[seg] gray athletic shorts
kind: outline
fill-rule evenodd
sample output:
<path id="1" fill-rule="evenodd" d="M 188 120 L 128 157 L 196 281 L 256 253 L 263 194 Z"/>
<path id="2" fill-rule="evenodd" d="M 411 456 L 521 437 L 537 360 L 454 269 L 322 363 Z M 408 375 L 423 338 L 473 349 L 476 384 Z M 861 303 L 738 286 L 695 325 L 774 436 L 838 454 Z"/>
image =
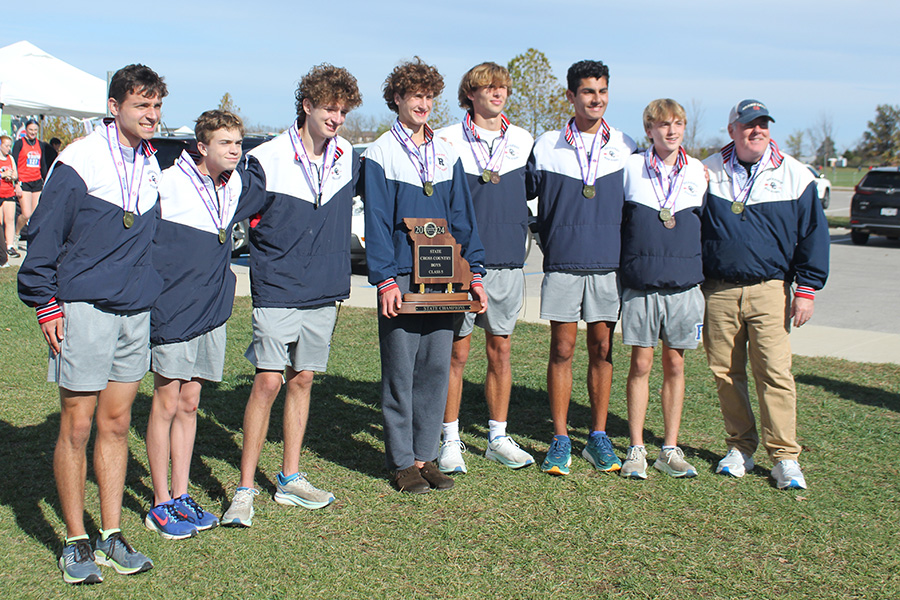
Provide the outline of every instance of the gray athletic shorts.
<path id="1" fill-rule="evenodd" d="M 454 332 L 457 337 L 466 337 L 472 333 L 475 325 L 494 335 L 512 335 L 516 322 L 523 303 L 524 287 L 524 273 L 522 269 L 493 269 L 487 268 L 483 282 L 488 298 L 488 307 L 486 312 L 482 314 L 470 313 L 459 313 L 456 317 L 454 323 Z"/>
<path id="2" fill-rule="evenodd" d="M 103 311 L 88 303 L 82 302 L 62 303 L 64 337 L 60 344 L 60 352 L 57 356 L 50 353 L 47 381 L 56 383 L 62 388 L 76 392 L 94 392 L 106 389 L 108 382 L 139 382 L 149 369 L 150 357 L 149 341 L 150 321 L 150 312 L 123 314 Z"/>
<path id="3" fill-rule="evenodd" d="M 151 345 L 151 371 L 169 379 L 175 379 L 187 381 L 196 378 L 208 381 L 222 381 L 226 346 L 226 323 L 217 328 L 187 341 L 165 344 Z"/>
<path id="4" fill-rule="evenodd" d="M 689 289 L 680 291 L 646 291 L 627 289 L 623 290 L 622 323 L 622 332 L 624 344 L 632 346 L 655 347 L 659 339 L 663 340 L 668 347 L 675 349 L 696 349 L 701 338 L 705 311 L 704 296 L 698 285 Z"/>
<path id="5" fill-rule="evenodd" d="M 576 322 L 583 319 L 586 323 L 598 322 L 615 322 L 619 319 L 620 301 L 620 288 L 616 271 L 558 271 L 545 273 L 541 290 L 541 319 L 561 322 Z"/>
<path id="6" fill-rule="evenodd" d="M 327 367 L 331 339 L 336 319 L 336 305 L 331 304 L 307 308 L 254 308 L 252 312 L 253 339 L 244 356 L 258 369 L 278 371 L 283 371 L 286 366 L 290 366 L 295 372 L 306 371 L 324 372 Z"/>

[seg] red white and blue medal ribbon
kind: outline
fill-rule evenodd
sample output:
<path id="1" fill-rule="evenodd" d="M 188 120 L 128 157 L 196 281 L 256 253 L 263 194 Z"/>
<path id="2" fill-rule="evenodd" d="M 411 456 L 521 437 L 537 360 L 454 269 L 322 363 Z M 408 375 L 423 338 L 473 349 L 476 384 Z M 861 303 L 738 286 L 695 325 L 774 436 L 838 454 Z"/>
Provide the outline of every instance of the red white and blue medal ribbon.
<path id="1" fill-rule="evenodd" d="M 398 118 L 390 130 L 399 143 L 405 147 L 409 158 L 418 172 L 427 196 L 429 189 L 433 189 L 435 166 L 435 150 L 433 140 L 434 133 L 428 125 L 424 125 L 425 141 L 421 151 L 415 144 Z"/>
<path id="2" fill-rule="evenodd" d="M 476 131 L 474 122 L 472 121 L 471 116 L 467 113 L 464 120 L 463 125 L 464 134 L 468 142 L 475 159 L 478 169 L 483 172 L 487 171 L 492 174 L 499 174 L 502 164 L 508 139 L 505 135 L 509 125 L 509 121 L 505 115 L 501 114 L 500 145 L 491 153 Z"/>
<path id="3" fill-rule="evenodd" d="M 315 195 L 315 206 L 319 208 L 321 204 L 324 188 L 333 166 L 342 153 L 337 146 L 337 137 L 331 138 L 326 145 L 323 155 L 323 164 L 321 176 L 309 157 L 304 145 L 295 121 L 288 131 L 295 155 L 295 159 L 302 165 L 311 189 Z"/>
<path id="4" fill-rule="evenodd" d="M 185 173 L 199 195 L 210 216 L 215 227 L 220 234 L 224 231 L 224 225 L 227 211 L 230 204 L 230 191 L 227 185 L 223 186 L 224 190 L 224 201 L 220 201 L 214 182 L 212 182 L 212 190 L 206 182 L 207 178 L 200 172 L 195 163 L 185 149 L 176 162 L 181 171 Z"/>
<path id="5" fill-rule="evenodd" d="M 581 172 L 584 185 L 593 188 L 599 167 L 600 151 L 610 139 L 610 129 L 605 120 L 601 119 L 601 129 L 595 137 L 589 155 L 586 150 L 573 116 L 568 122 L 565 129 L 565 140 L 574 147 Z"/>
<path id="6" fill-rule="evenodd" d="M 681 189 L 685 174 L 685 167 L 687 160 L 687 155 L 683 148 L 679 147 L 674 169 L 671 176 L 665 173 L 665 166 L 656 154 L 652 146 L 644 153 L 645 159 L 645 164 L 652 186 L 660 207 L 661 219 L 668 220 L 665 216 L 671 217 L 671 213 Z"/>
<path id="7" fill-rule="evenodd" d="M 774 141 L 770 141 L 769 145 L 759 162 L 751 168 L 751 176 L 745 176 L 746 170 L 739 163 L 733 142 L 724 147 L 722 151 L 723 157 L 723 166 L 731 181 L 732 187 L 734 212 L 742 212 L 744 206 L 748 200 L 753 185 L 758 177 L 765 169 L 770 161 L 775 168 L 780 165 L 783 158 Z M 744 180 L 743 185 L 739 182 L 736 173 L 741 173 L 740 179 Z M 735 209 L 740 205 L 740 211 Z"/>
<path id="8" fill-rule="evenodd" d="M 106 125 L 107 133 L 107 139 L 111 157 L 115 166 L 120 186 L 123 202 L 122 206 L 125 213 L 125 228 L 131 227 L 134 221 L 134 214 L 137 210 L 140 187 L 145 163 L 142 152 L 144 145 L 143 143 L 134 148 L 134 152 L 130 182 L 125 167 L 125 159 L 118 138 L 118 131 L 115 119 Z M 140 169 L 137 168 L 140 161 Z"/>

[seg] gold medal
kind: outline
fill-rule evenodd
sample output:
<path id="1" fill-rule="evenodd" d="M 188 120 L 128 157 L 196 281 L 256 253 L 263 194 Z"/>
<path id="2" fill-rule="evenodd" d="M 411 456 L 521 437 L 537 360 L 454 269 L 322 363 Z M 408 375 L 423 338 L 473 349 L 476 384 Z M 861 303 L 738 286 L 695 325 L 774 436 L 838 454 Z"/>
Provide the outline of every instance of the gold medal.
<path id="1" fill-rule="evenodd" d="M 659 211 L 659 219 L 665 223 L 672 219 L 672 214 L 670 209 L 664 208 Z"/>
<path id="2" fill-rule="evenodd" d="M 584 197 L 590 199 L 595 197 L 596 191 L 594 185 L 584 185 L 583 188 L 583 193 L 582 191 Z"/>
<path id="3" fill-rule="evenodd" d="M 665 228 L 669 229 L 673 229 L 676 225 L 676 221 L 674 217 L 672 217 L 668 219 L 663 221 L 663 224 Z"/>
<path id="4" fill-rule="evenodd" d="M 492 172 L 491 177 L 491 183 L 494 184 L 498 184 L 500 181 L 500 176 L 498 172 Z"/>
<path id="5" fill-rule="evenodd" d="M 744 210 L 744 204 L 740 202 L 734 201 L 731 206 L 731 209 L 734 214 L 741 214 Z"/>
<path id="6" fill-rule="evenodd" d="M 125 211 L 123 217 L 123 223 L 126 229 L 130 228 L 134 225 L 135 217 L 134 212 L 129 211 Z"/>
<path id="7" fill-rule="evenodd" d="M 433 187 L 433 183 L 431 182 L 425 182 L 424 185 L 424 192 L 426 196 L 432 196 L 434 192 Z"/>
<path id="8" fill-rule="evenodd" d="M 221 227 L 218 231 L 218 239 L 220 244 L 224 244 L 226 240 L 227 236 L 226 234 L 226 230 L 222 228 Z"/>
<path id="9" fill-rule="evenodd" d="M 492 173 L 489 169 L 484 169 L 481 177 L 483 182 L 486 183 L 490 182 L 492 178 Z"/>

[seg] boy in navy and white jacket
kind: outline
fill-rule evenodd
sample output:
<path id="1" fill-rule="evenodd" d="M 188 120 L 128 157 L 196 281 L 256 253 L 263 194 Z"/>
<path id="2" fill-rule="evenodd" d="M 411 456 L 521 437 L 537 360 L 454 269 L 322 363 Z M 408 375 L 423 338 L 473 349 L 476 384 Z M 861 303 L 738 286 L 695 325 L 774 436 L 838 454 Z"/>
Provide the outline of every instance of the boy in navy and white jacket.
<path id="1" fill-rule="evenodd" d="M 603 117 L 608 103 L 609 68 L 600 61 L 584 60 L 572 65 L 568 71 L 566 97 L 573 106 L 575 115 L 562 130 L 544 133 L 536 142 L 528 165 L 527 180 L 529 197 L 539 196 L 538 225 L 544 256 L 544 278 L 541 295 L 541 318 L 551 320 L 551 343 L 548 370 L 548 391 L 555 434 L 541 471 L 556 475 L 568 475 L 571 462 L 571 446 L 567 422 L 572 383 L 572 363 L 578 323 L 581 319 L 587 322 L 588 372 L 588 390 L 591 406 L 590 436 L 582 454 L 599 471 L 616 471 L 621 467 L 605 432 L 612 377 L 612 336 L 619 314 L 619 284 L 617 277 L 620 255 L 620 230 L 623 202 L 623 169 L 636 144 L 630 138 L 607 124 Z"/>
<path id="2" fill-rule="evenodd" d="M 108 106 L 113 117 L 87 137 L 71 144 L 58 157 L 29 226 L 29 251 L 17 277 L 20 299 L 37 309 L 38 322 L 51 351 L 48 380 L 58 383 L 61 404 L 59 437 L 54 452 L 54 470 L 67 537 L 59 564 L 67 583 L 95 583 L 103 580 L 97 563 L 111 565 L 118 573 L 131 574 L 151 569 L 154 563 L 127 543 L 119 528 L 128 452 L 127 441 L 132 403 L 149 364 L 150 310 L 163 285 L 151 262 L 151 244 L 159 222 L 158 193 L 160 170 L 149 140 L 153 137 L 167 90 L 163 78 L 144 65 L 129 65 L 115 73 L 110 82 Z M 93 421 L 97 424 L 94 463 L 98 476 L 101 516 L 100 536 L 92 549 L 84 523 L 85 452 Z"/>
<path id="3" fill-rule="evenodd" d="M 302 79 L 296 91 L 296 121 L 286 132 L 254 149 L 249 155 L 259 161 L 265 176 L 266 208 L 250 222 L 250 271 L 253 308 L 253 339 L 245 355 L 257 370 L 244 415 L 240 484 L 221 524 L 249 527 L 252 523 L 255 474 L 268 427 L 270 411 L 284 381 L 286 388 L 283 426 L 284 441 L 282 469 L 277 475 L 275 502 L 317 510 L 335 501 L 334 494 L 314 487 L 299 470 L 300 453 L 309 410 L 314 373 L 325 371 L 337 312 L 336 303 L 350 296 L 350 224 L 353 199 L 358 179 L 358 162 L 348 141 L 336 135 L 348 112 L 362 103 L 356 80 L 346 69 L 324 64 L 312 68 Z"/>
<path id="4" fill-rule="evenodd" d="M 658 340 L 662 339 L 663 383 L 661 397 L 664 426 L 664 441 L 654 468 L 675 477 L 693 477 L 697 471 L 686 461 L 677 441 L 684 397 L 684 349 L 695 349 L 700 341 L 704 311 L 704 299 L 698 285 L 703 281 L 700 234 L 701 218 L 707 187 L 705 169 L 699 161 L 687 155 L 682 146 L 687 117 L 683 107 L 672 99 L 658 99 L 648 104 L 643 113 L 644 130 L 653 143 L 647 150 L 629 157 L 624 174 L 625 201 L 622 228 L 622 253 L 619 273 L 623 288 L 622 307 L 623 343 L 632 347 L 630 368 L 626 388 L 631 443 L 620 473 L 624 477 L 645 479 L 647 465 L 643 429 L 649 398 L 649 377 Z"/>
<path id="5" fill-rule="evenodd" d="M 435 136 L 426 123 L 435 97 L 443 90 L 443 79 L 436 69 L 417 58 L 395 68 L 384 83 L 384 96 L 389 108 L 399 114 L 394 126 L 365 151 L 364 180 L 367 261 L 370 283 L 378 287 L 380 345 L 382 369 L 382 405 L 387 466 L 393 473 L 394 482 L 400 492 L 419 493 L 452 487 L 453 480 L 440 472 L 434 462 L 438 455 L 441 420 L 446 402 L 453 329 L 452 314 L 399 314 L 403 293 L 409 291 L 413 260 L 412 247 L 403 224 L 403 218 L 444 218 L 475 276 L 470 293 L 487 309 L 487 299 L 482 284 L 484 250 L 478 235 L 471 197 L 459 157 L 449 144 Z"/>
<path id="6" fill-rule="evenodd" d="M 259 163 L 250 156 L 241 163 L 243 124 L 238 116 L 223 110 L 205 111 L 196 122 L 197 154 L 193 156 L 184 150 L 174 165 L 163 172 L 159 200 L 161 219 L 154 241 L 153 264 L 163 280 L 163 289 L 151 312 L 151 369 L 154 373 L 154 393 L 146 437 L 148 459 L 154 492 L 153 507 L 145 517 L 145 525 L 168 539 L 183 539 L 218 525 L 218 517 L 202 509 L 188 493 L 189 472 L 197 425 L 197 413 L 203 381 L 221 381 L 225 358 L 226 322 L 231 315 L 235 291 L 235 276 L 230 267 L 232 247 L 231 232 L 234 224 L 260 211 L 265 201 L 264 182 Z"/>

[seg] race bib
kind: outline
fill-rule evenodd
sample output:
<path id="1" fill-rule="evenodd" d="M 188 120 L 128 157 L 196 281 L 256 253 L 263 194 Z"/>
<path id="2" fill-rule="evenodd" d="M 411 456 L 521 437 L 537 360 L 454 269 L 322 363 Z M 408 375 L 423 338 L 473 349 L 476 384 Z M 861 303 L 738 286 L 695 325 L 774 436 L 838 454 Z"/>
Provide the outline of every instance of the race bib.
<path id="1" fill-rule="evenodd" d="M 27 154 L 26 165 L 28 167 L 35 168 L 40 166 L 40 162 L 41 154 L 36 152 L 30 152 Z"/>

